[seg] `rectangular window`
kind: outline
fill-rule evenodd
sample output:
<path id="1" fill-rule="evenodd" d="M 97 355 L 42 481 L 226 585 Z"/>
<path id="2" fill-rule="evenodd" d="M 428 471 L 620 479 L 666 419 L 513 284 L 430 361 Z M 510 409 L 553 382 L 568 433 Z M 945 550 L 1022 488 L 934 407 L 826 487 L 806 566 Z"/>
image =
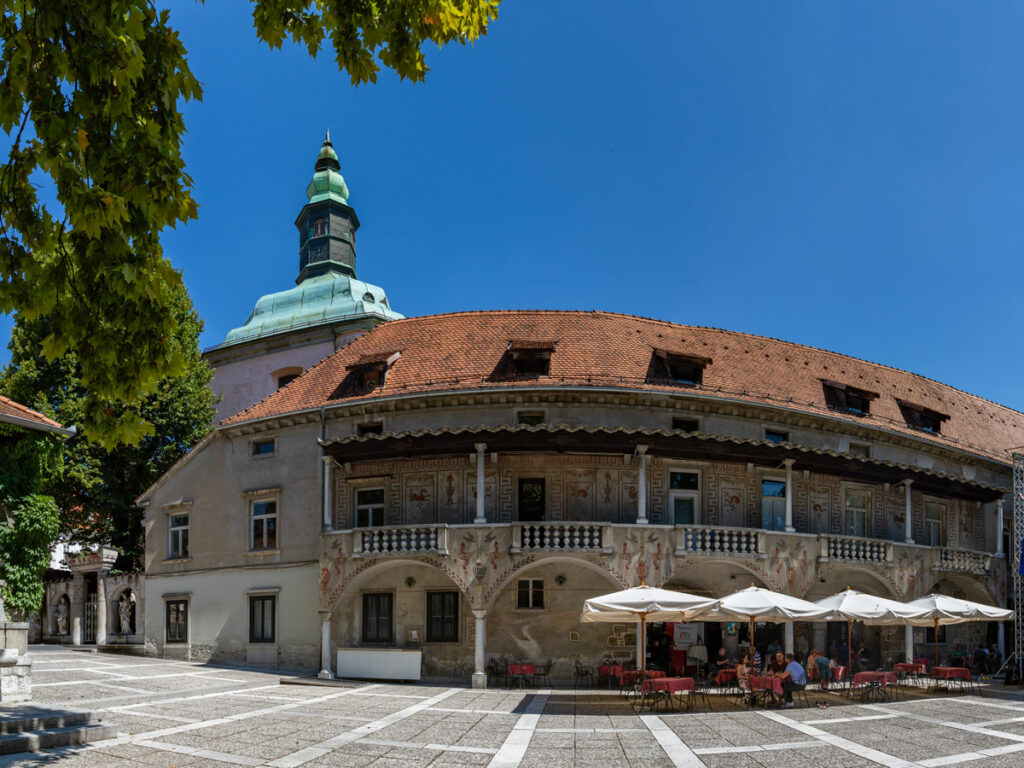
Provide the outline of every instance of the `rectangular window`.
<path id="1" fill-rule="evenodd" d="M 542 579 L 519 579 L 517 585 L 518 590 L 517 601 L 517 607 L 521 609 L 544 609 L 544 588 Z"/>
<path id="2" fill-rule="evenodd" d="M 183 599 L 166 601 L 166 643 L 186 643 L 188 639 L 188 600 Z"/>
<path id="3" fill-rule="evenodd" d="M 365 593 L 363 597 L 362 641 L 368 643 L 393 643 L 393 593 Z"/>
<path id="4" fill-rule="evenodd" d="M 782 443 L 789 442 L 789 433 L 784 431 L 765 429 L 765 440 L 774 443 Z"/>
<path id="5" fill-rule="evenodd" d="M 383 434 L 383 426 L 382 422 L 372 422 L 370 423 L 359 424 L 357 427 L 357 435 L 361 436 L 373 434 Z"/>
<path id="6" fill-rule="evenodd" d="M 767 530 L 781 531 L 785 529 L 786 489 L 785 481 L 773 480 L 762 480 L 762 527 Z"/>
<path id="7" fill-rule="evenodd" d="M 168 559 L 183 558 L 189 557 L 189 513 L 184 513 L 169 515 L 168 522 Z"/>
<path id="8" fill-rule="evenodd" d="M 826 405 L 829 409 L 848 413 L 860 416 L 867 416 L 870 411 L 870 402 L 877 397 L 877 394 L 836 382 L 824 381 L 822 383 Z"/>
<path id="9" fill-rule="evenodd" d="M 385 493 L 383 488 L 373 488 L 369 489 L 360 489 L 355 491 L 355 527 L 378 527 L 384 525 Z"/>
<path id="10" fill-rule="evenodd" d="M 533 522 L 543 521 L 545 517 L 545 502 L 546 498 L 544 478 L 518 478 L 518 521 Z"/>
<path id="11" fill-rule="evenodd" d="M 699 474 L 695 472 L 670 472 L 670 489 L 675 490 L 699 490 Z"/>
<path id="12" fill-rule="evenodd" d="M 446 591 L 444 592 L 427 592 L 427 627 L 426 634 L 427 642 L 458 642 L 459 602 L 459 591 Z"/>
<path id="13" fill-rule="evenodd" d="M 857 443 L 849 443 L 848 453 L 854 456 L 865 458 L 870 458 L 870 445 Z"/>
<path id="14" fill-rule="evenodd" d="M 934 434 L 940 433 L 942 422 L 947 420 L 949 416 L 924 407 L 897 400 L 898 405 L 906 424 L 910 427 Z"/>
<path id="15" fill-rule="evenodd" d="M 869 535 L 870 507 L 870 493 L 863 491 L 847 491 L 845 495 L 844 516 L 844 534 L 850 536 L 864 537 Z"/>
<path id="16" fill-rule="evenodd" d="M 933 502 L 925 502 L 924 507 L 924 529 L 925 541 L 921 543 L 931 546 L 945 546 L 945 507 L 941 504 Z"/>
<path id="17" fill-rule="evenodd" d="M 687 432 L 698 432 L 700 431 L 698 419 L 673 417 L 672 422 L 672 429 Z"/>
<path id="18" fill-rule="evenodd" d="M 251 454 L 254 456 L 262 456 L 273 455 L 276 451 L 276 439 L 264 439 L 251 442 Z"/>
<path id="19" fill-rule="evenodd" d="M 250 606 L 250 624 L 249 643 L 275 643 L 276 596 L 270 596 L 251 596 L 249 600 Z"/>
<path id="20" fill-rule="evenodd" d="M 513 369 L 516 376 L 524 378 L 535 378 L 548 375 L 550 368 L 550 353 L 544 352 L 524 352 L 513 356 Z"/>
<path id="21" fill-rule="evenodd" d="M 277 548 L 277 502 L 272 500 L 251 501 L 251 550 L 272 550 Z"/>
<path id="22" fill-rule="evenodd" d="M 517 415 L 518 424 L 534 426 L 543 424 L 545 419 L 545 413 L 542 411 L 520 411 Z"/>

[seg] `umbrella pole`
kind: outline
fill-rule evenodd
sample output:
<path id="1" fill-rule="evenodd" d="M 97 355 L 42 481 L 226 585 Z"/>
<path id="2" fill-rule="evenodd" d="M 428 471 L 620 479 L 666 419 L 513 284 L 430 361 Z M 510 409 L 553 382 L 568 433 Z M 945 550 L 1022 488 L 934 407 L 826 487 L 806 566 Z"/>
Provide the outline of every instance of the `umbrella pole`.
<path id="1" fill-rule="evenodd" d="M 754 640 L 755 628 L 755 623 L 756 619 L 752 616 L 750 619 L 749 632 L 749 652 L 751 665 L 753 665 L 756 651 L 756 648 Z"/>
<path id="2" fill-rule="evenodd" d="M 935 661 L 934 666 L 937 667 L 939 666 L 938 646 L 938 632 L 939 620 L 937 616 L 934 620 L 934 647 Z"/>
<path id="3" fill-rule="evenodd" d="M 848 664 L 847 669 L 849 675 L 853 676 L 852 661 L 852 620 L 848 619 L 848 636 L 847 640 L 848 650 Z"/>

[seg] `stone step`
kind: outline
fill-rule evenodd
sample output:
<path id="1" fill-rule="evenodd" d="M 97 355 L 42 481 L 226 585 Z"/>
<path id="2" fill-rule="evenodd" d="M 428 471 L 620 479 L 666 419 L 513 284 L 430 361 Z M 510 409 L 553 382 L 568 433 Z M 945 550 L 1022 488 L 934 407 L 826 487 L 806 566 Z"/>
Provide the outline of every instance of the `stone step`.
<path id="1" fill-rule="evenodd" d="M 67 746 L 81 745 L 105 739 L 113 738 L 118 734 L 115 726 L 95 723 L 93 724 L 73 725 L 18 733 L 0 734 L 0 755 L 14 754 Z"/>
<path id="2" fill-rule="evenodd" d="M 50 729 L 71 726 L 90 725 L 96 723 L 97 719 L 93 713 L 82 710 L 65 710 L 26 706 L 20 706 L 16 709 L 8 710 L 0 707 L 0 735 Z"/>

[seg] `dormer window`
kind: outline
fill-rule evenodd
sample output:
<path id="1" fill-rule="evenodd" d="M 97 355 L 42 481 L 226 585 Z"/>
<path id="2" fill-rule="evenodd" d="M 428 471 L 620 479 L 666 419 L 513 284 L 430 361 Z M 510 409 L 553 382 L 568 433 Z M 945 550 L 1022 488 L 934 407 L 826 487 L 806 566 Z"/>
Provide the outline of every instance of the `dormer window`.
<path id="1" fill-rule="evenodd" d="M 327 234 L 327 220 L 321 216 L 313 222 L 313 236 L 321 236 Z"/>
<path id="2" fill-rule="evenodd" d="M 369 304 L 375 303 L 375 299 L 372 293 L 366 292 L 362 297 L 364 302 Z"/>
<path id="3" fill-rule="evenodd" d="M 822 381 L 826 405 L 831 410 L 838 411 L 860 416 L 865 416 L 870 413 L 870 401 L 878 397 L 878 394 L 845 385 L 841 383 L 832 381 Z"/>
<path id="4" fill-rule="evenodd" d="M 510 340 L 507 350 L 507 354 L 510 359 L 512 371 L 516 378 L 536 378 L 549 375 L 551 355 L 555 348 L 555 342 L 538 340 Z"/>
<path id="5" fill-rule="evenodd" d="M 364 355 L 348 366 L 350 372 L 347 380 L 354 389 L 359 390 L 370 391 L 384 387 L 389 372 L 394 363 L 400 356 L 400 352 L 395 351 Z"/>
<path id="6" fill-rule="evenodd" d="M 907 425 L 916 429 L 935 434 L 939 434 L 941 430 L 941 425 L 949 416 L 921 406 L 903 401 L 897 400 L 900 410 Z"/>
<path id="7" fill-rule="evenodd" d="M 299 374 L 295 373 L 290 373 L 278 377 L 277 381 L 277 385 L 278 389 L 282 388 L 286 386 L 293 381 L 298 378 Z"/>
<path id="8" fill-rule="evenodd" d="M 647 383 L 670 384 L 682 386 L 699 387 L 703 382 L 703 374 L 705 367 L 711 363 L 710 359 L 662 349 L 654 349 L 646 378 Z"/>

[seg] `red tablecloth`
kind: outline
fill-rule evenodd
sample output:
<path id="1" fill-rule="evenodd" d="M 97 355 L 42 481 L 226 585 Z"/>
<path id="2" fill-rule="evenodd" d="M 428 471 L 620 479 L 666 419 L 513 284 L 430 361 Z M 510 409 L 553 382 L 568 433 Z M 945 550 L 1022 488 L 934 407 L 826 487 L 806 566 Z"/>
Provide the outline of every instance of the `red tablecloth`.
<path id="1" fill-rule="evenodd" d="M 770 690 L 781 696 L 783 693 L 782 679 L 774 677 L 752 677 L 748 682 L 748 689 L 751 691 L 766 690 Z"/>
<path id="2" fill-rule="evenodd" d="M 622 686 L 633 682 L 640 678 L 641 673 L 640 670 L 626 670 L 622 672 L 620 679 Z M 643 674 L 646 679 L 666 678 L 666 672 L 655 670 L 645 670 Z"/>
<path id="3" fill-rule="evenodd" d="M 598 677 L 621 677 L 624 671 L 622 665 L 598 665 Z"/>
<path id="4" fill-rule="evenodd" d="M 895 684 L 897 680 L 894 672 L 877 672 L 868 671 L 855 673 L 852 684 L 854 688 L 864 685 L 875 683 L 884 685 L 887 684 Z"/>
<path id="5" fill-rule="evenodd" d="M 894 666 L 894 670 L 898 672 L 908 673 L 925 674 L 926 668 L 924 664 L 904 662 L 902 663 L 896 663 Z"/>
<path id="6" fill-rule="evenodd" d="M 644 692 L 649 692 L 655 690 L 659 690 L 667 692 L 671 694 L 687 691 L 695 691 L 695 683 L 693 678 L 685 677 L 664 677 L 653 679 L 645 680 L 643 687 Z"/>
<path id="7" fill-rule="evenodd" d="M 729 682 L 733 682 L 737 680 L 737 674 L 736 669 L 723 669 L 716 674 L 714 680 L 717 685 L 722 685 Z"/>
<path id="8" fill-rule="evenodd" d="M 938 679 L 958 679 L 971 680 L 971 674 L 969 668 L 957 667 L 933 667 L 931 671 L 931 677 Z"/>
<path id="9" fill-rule="evenodd" d="M 531 664 L 510 664 L 508 668 L 508 672 L 510 676 L 521 675 L 535 675 L 535 665 Z"/>

